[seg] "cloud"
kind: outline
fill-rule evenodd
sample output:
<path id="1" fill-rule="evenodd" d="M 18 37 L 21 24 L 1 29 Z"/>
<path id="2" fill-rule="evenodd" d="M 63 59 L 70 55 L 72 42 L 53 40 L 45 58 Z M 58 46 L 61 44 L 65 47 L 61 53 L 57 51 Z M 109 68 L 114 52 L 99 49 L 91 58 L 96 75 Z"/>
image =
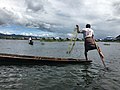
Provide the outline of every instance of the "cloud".
<path id="1" fill-rule="evenodd" d="M 120 21 L 120 10 L 119 12 L 120 6 L 120 1 L 118 0 L 75 0 L 76 1 L 70 0 L 0 0 L 0 25 L 7 24 L 15 24 L 29 27 L 30 28 L 36 28 L 41 30 L 45 30 L 55 32 L 67 33 L 72 31 L 75 25 L 78 24 L 83 28 L 84 27 L 86 23 L 88 23 L 92 24 L 92 27 L 98 34 L 97 30 L 102 31 L 103 31 L 107 34 L 106 32 L 113 32 L 114 29 L 117 35 L 118 34 L 120 33 L 119 29 L 120 27 L 119 25 Z"/>
<path id="2" fill-rule="evenodd" d="M 120 8 L 120 1 L 115 2 L 113 4 L 114 14 L 119 15 L 120 15 L 120 10 L 119 12 Z"/>
<path id="3" fill-rule="evenodd" d="M 39 0 L 29 1 L 31 0 L 26 0 L 27 8 L 28 11 L 38 12 L 39 11 L 44 11 L 44 8 L 42 3 L 39 3 Z"/>

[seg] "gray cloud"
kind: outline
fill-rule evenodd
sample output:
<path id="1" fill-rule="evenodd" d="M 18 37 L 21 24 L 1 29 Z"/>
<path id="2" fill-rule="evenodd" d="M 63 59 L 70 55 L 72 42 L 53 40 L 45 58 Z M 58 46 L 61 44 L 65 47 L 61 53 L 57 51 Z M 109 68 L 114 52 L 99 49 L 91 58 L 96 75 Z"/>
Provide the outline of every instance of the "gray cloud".
<path id="1" fill-rule="evenodd" d="M 38 12 L 39 11 L 44 11 L 44 8 L 42 0 L 41 1 L 37 0 L 32 1 L 28 0 L 26 0 L 27 10 L 28 11 Z"/>
<path id="2" fill-rule="evenodd" d="M 120 23 L 120 4 L 119 0 L 108 0 L 110 1 L 102 0 L 74 0 L 76 1 L 70 0 L 19 0 L 19 4 L 17 0 L 0 0 L 0 25 L 3 24 L 17 24 L 29 27 L 41 29 L 41 28 L 45 30 L 56 32 L 71 32 L 76 24 L 78 24 L 82 27 L 80 28 L 84 27 L 85 24 L 88 23 L 92 24 L 93 28 L 93 29 L 101 31 L 110 32 L 114 30 L 116 30 L 116 33 L 120 34 L 119 28 L 120 28 L 118 24 Z M 115 25 L 113 26 L 111 28 L 111 25 Z"/>
<path id="3" fill-rule="evenodd" d="M 114 14 L 120 15 L 120 1 L 118 1 L 116 2 L 113 3 Z"/>
<path id="4" fill-rule="evenodd" d="M 0 9 L 0 24 L 4 24 L 12 21 L 12 13 L 8 11 L 4 8 L 2 9 Z"/>

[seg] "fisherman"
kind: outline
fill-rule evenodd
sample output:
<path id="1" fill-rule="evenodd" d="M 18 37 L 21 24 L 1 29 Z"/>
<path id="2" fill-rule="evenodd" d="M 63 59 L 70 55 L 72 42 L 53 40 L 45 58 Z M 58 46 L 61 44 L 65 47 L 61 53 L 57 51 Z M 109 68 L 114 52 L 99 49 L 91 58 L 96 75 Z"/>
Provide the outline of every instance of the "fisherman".
<path id="1" fill-rule="evenodd" d="M 30 35 L 29 40 L 29 44 L 32 45 L 33 45 L 32 37 Z"/>
<path id="2" fill-rule="evenodd" d="M 82 33 L 83 34 L 84 42 L 85 51 L 84 52 L 86 60 L 88 60 L 87 53 L 89 50 L 97 49 L 96 46 L 95 42 L 93 36 L 94 38 L 94 32 L 91 28 L 91 25 L 90 24 L 86 24 L 86 28 L 84 28 L 81 30 L 79 30 L 79 26 L 77 25 L 76 24 L 76 29 L 78 33 Z"/>

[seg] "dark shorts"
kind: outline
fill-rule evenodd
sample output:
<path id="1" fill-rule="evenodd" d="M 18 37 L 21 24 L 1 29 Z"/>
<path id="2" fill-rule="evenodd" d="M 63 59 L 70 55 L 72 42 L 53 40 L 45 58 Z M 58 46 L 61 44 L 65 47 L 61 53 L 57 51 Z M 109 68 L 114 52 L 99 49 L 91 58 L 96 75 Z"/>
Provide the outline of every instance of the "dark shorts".
<path id="1" fill-rule="evenodd" d="M 92 37 L 88 37 L 90 38 L 85 38 L 85 44 L 84 42 L 85 47 L 85 51 L 88 52 L 89 50 L 93 50 L 96 49 L 96 46 Z"/>

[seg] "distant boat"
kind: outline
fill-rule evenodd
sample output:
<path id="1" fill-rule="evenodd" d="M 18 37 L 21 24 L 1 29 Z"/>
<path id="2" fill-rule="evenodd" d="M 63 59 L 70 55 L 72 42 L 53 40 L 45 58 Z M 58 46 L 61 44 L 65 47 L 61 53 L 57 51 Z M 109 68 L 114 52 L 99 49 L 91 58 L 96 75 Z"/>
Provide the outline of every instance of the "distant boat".
<path id="1" fill-rule="evenodd" d="M 30 45 L 33 45 L 33 42 L 29 42 Z"/>
<path id="2" fill-rule="evenodd" d="M 32 45 L 33 45 L 32 37 L 30 37 L 29 40 L 29 44 Z"/>
<path id="3" fill-rule="evenodd" d="M 29 44 L 32 45 L 33 45 L 33 41 L 30 41 Z"/>

